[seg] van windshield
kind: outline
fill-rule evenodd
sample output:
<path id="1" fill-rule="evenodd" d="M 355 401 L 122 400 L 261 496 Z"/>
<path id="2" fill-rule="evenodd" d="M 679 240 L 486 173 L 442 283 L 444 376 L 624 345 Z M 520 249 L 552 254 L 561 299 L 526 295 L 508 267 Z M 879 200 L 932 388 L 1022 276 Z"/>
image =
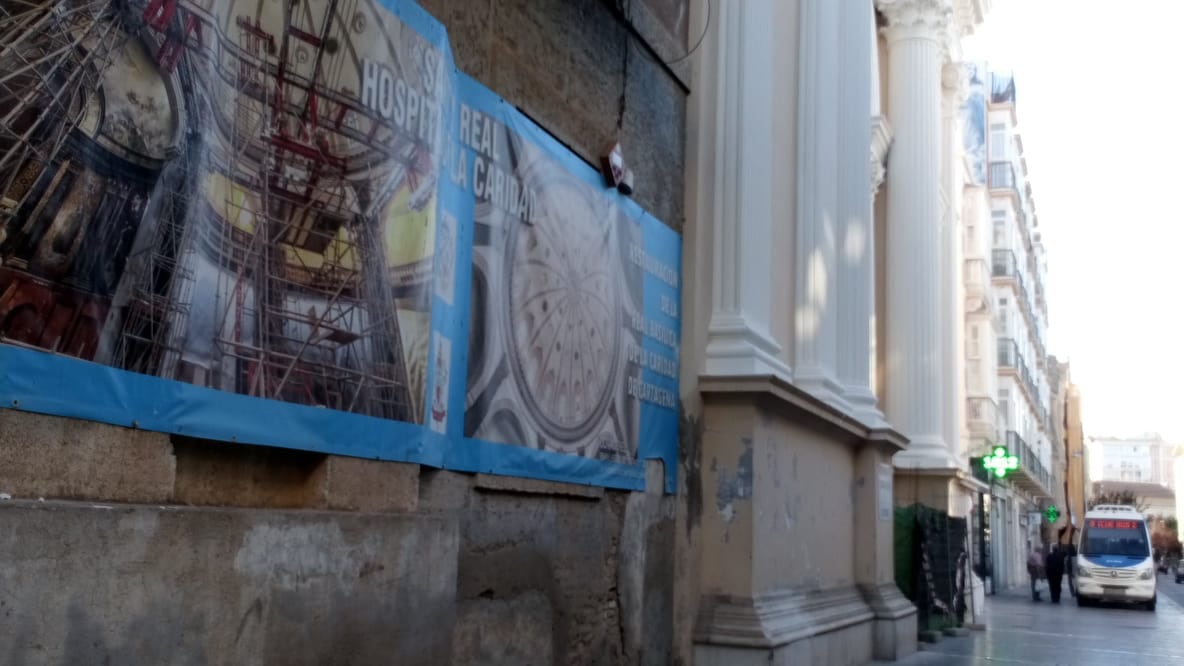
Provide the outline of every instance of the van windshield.
<path id="1" fill-rule="evenodd" d="M 1080 551 L 1080 555 L 1110 555 L 1140 557 L 1149 557 L 1150 550 L 1143 521 L 1132 520 L 1089 519 L 1083 533 Z"/>

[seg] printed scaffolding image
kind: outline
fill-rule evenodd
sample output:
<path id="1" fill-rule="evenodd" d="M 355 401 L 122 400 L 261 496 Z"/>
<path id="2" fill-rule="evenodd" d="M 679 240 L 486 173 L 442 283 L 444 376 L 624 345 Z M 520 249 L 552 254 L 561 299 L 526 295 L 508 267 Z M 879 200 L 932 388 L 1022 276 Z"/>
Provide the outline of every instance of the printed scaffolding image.
<path id="1" fill-rule="evenodd" d="M 440 163 L 438 125 L 381 115 L 362 103 L 362 60 L 379 61 L 423 101 L 423 116 L 440 103 L 443 60 L 425 40 L 368 0 L 291 2 L 219 0 L 126 2 L 0 2 L 0 336 L 6 341 L 221 390 L 411 422 L 423 421 L 435 224 L 434 177 Z"/>

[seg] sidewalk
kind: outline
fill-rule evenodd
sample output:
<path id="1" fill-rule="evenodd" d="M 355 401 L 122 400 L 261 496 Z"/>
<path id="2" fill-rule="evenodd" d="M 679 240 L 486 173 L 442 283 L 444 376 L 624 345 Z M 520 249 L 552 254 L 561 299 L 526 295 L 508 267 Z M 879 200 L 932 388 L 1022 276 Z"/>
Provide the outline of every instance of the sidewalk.
<path id="1" fill-rule="evenodd" d="M 1075 598 L 1066 593 L 1059 604 L 1049 603 L 1047 590 L 1042 592 L 1043 602 L 1033 602 L 1027 585 L 1006 590 L 986 599 L 986 631 L 972 631 L 964 638 L 946 638 L 935 644 L 923 644 L 917 654 L 896 663 L 906 666 L 922 665 L 1061 664 L 1080 666 L 1123 664 L 1122 666 L 1170 664 L 1184 664 L 1184 608 L 1161 593 L 1156 613 L 1130 607 L 1078 608 Z"/>

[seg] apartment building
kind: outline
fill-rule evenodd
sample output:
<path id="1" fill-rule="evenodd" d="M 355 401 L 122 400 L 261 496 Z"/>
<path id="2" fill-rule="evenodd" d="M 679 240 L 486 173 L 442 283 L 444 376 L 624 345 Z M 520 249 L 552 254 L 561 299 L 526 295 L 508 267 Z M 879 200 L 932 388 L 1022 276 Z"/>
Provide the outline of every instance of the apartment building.
<path id="1" fill-rule="evenodd" d="M 979 498 L 979 529 L 989 524 L 992 541 L 982 557 L 990 559 L 997 586 L 1013 584 L 1022 580 L 1024 553 L 1042 539 L 1039 512 L 1052 501 L 1054 455 L 1047 345 L 1048 307 L 1044 286 L 1047 267 L 1017 114 L 1015 77 L 1010 73 L 992 72 L 984 62 L 968 66 L 968 96 L 962 112 L 967 178 L 964 189 L 963 246 L 965 413 L 963 437 L 969 457 L 977 463 L 981 477 L 991 482 L 991 488 Z M 1018 468 L 1001 478 L 992 479 L 982 471 L 981 460 L 1001 447 L 1017 459 Z"/>

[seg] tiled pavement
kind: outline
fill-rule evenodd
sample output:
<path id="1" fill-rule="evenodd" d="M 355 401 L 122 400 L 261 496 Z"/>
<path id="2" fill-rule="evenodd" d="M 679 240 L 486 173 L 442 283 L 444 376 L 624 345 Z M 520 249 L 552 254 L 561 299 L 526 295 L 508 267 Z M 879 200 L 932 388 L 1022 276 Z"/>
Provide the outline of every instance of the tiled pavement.
<path id="1" fill-rule="evenodd" d="M 896 663 L 905 666 L 923 665 L 1060 664 L 1079 666 L 1121 664 L 1125 666 L 1175 664 L 1184 664 L 1184 587 L 1164 576 L 1159 579 L 1159 598 L 1156 612 L 1130 607 L 1078 608 L 1075 599 L 1066 593 L 1059 605 L 1050 604 L 1046 589 L 1042 595 L 1044 602 L 1034 603 L 1025 587 L 987 598 L 986 631 L 974 631 L 962 638 L 945 637 L 939 643 L 924 645 L 917 654 Z"/>

